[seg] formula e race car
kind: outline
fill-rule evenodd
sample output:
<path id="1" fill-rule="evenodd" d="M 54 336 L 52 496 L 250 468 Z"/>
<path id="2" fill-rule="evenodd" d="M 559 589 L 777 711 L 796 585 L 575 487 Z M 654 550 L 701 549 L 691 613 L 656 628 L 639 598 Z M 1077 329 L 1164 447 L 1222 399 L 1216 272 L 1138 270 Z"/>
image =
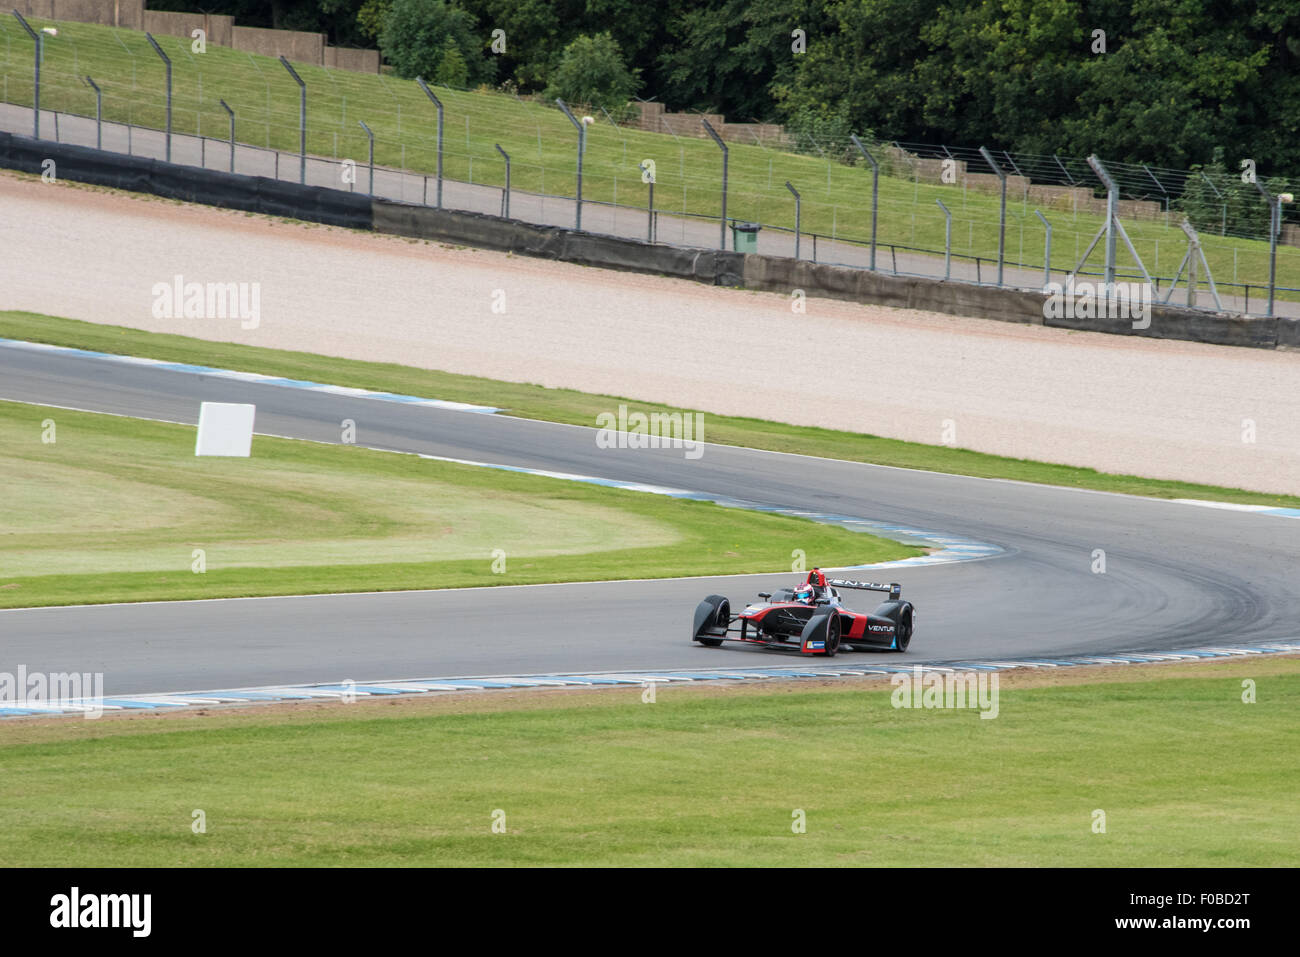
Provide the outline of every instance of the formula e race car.
<path id="1" fill-rule="evenodd" d="M 819 569 L 813 569 L 805 580 L 793 588 L 782 588 L 770 593 L 759 593 L 760 603 L 751 604 L 733 617 L 727 597 L 708 595 L 695 609 L 692 640 L 709 647 L 718 647 L 727 639 L 799 651 L 804 654 L 834 655 L 843 648 L 906 651 L 912 637 L 914 613 L 912 603 L 901 599 L 901 585 L 827 578 Z M 838 588 L 886 592 L 889 598 L 869 613 L 851 611 L 841 604 Z"/>

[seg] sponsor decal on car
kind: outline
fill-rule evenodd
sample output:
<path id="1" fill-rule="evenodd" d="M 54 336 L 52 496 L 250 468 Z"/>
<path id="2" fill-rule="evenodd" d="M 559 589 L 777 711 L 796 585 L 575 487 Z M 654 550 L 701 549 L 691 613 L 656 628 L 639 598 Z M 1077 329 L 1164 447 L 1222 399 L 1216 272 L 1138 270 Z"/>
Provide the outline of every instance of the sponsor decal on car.
<path id="1" fill-rule="evenodd" d="M 824 649 L 824 641 L 811 641 L 807 643 L 807 648 L 812 649 Z"/>

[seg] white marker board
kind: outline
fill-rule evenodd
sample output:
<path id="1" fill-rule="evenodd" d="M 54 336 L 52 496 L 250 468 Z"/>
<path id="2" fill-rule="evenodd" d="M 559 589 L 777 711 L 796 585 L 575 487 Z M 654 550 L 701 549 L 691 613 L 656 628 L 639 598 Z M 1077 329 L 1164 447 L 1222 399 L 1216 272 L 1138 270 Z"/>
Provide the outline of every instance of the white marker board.
<path id="1" fill-rule="evenodd" d="M 246 404 L 202 402 L 197 433 L 195 456 L 249 457 L 255 414 L 255 405 Z"/>

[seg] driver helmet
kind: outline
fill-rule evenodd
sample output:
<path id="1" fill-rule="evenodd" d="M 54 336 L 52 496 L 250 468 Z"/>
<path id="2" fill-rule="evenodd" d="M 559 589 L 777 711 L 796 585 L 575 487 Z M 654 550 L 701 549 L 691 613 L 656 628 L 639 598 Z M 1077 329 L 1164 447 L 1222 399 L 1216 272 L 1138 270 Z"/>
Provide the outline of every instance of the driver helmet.
<path id="1" fill-rule="evenodd" d="M 800 602 L 811 603 L 814 599 L 814 591 L 811 583 L 806 582 L 799 586 L 795 593 L 796 600 Z"/>

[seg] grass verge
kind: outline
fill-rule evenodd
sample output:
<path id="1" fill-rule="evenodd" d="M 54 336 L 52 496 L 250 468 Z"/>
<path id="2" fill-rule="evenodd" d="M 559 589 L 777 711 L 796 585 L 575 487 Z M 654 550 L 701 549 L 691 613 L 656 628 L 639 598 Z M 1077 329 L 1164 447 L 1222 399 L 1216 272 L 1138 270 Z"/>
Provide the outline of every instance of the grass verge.
<path id="1" fill-rule="evenodd" d="M 668 687 L 643 704 L 640 687 L 606 692 L 510 694 L 141 718 L 5 722 L 0 755 L 0 860 L 34 866 L 606 865 L 1287 866 L 1300 850 L 1293 819 L 1300 750 L 1300 660 L 1258 659 L 1062 675 L 1006 676 L 994 721 L 967 710 L 895 710 L 888 685 Z M 1255 680 L 1258 703 L 1242 703 L 1244 678 Z M 193 809 L 205 811 L 207 833 L 191 832 Z M 505 812 L 505 834 L 490 830 L 495 809 Z M 797 810 L 806 814 L 806 834 L 791 831 Z M 1105 811 L 1105 833 L 1093 833 L 1096 810 Z"/>
<path id="2" fill-rule="evenodd" d="M 598 414 L 615 410 L 621 401 L 645 412 L 683 410 L 622 398 L 410 367 L 204 340 L 16 311 L 0 311 L 0 337 L 266 374 L 346 386 L 503 407 L 513 416 L 592 427 Z M 757 419 L 707 414 L 708 440 L 713 443 L 989 478 L 998 478 L 1163 498 L 1189 498 L 1284 507 L 1300 507 L 1300 496 L 1275 495 L 1223 487 L 1125 475 L 821 428 L 796 426 Z"/>
<path id="3" fill-rule="evenodd" d="M 809 521 L 590 485 L 362 449 L 258 436 L 251 459 L 195 458 L 193 427 L 0 401 L 6 520 L 0 531 L 0 607 L 423 588 L 773 571 L 788 568 L 792 548 L 802 548 L 828 567 L 921 555 L 921 549 Z"/>

